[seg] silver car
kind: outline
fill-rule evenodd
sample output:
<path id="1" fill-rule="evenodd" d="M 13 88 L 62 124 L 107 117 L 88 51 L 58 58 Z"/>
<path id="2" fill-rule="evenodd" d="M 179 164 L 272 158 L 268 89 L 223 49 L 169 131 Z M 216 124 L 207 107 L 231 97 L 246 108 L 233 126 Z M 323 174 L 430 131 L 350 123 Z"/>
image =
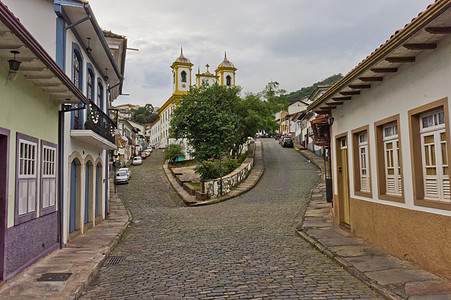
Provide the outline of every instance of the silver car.
<path id="1" fill-rule="evenodd" d="M 129 174 L 124 170 L 120 170 L 116 172 L 115 179 L 115 184 L 122 184 L 128 183 L 129 178 Z"/>

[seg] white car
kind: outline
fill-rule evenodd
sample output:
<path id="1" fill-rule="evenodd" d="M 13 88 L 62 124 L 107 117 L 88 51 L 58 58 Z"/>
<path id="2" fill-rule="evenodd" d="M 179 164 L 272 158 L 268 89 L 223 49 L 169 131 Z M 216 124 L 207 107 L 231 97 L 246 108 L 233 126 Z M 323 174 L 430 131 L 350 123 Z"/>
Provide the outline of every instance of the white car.
<path id="1" fill-rule="evenodd" d="M 142 163 L 142 158 L 138 156 L 134 157 L 132 164 L 135 165 L 141 165 Z"/>
<path id="2" fill-rule="evenodd" d="M 145 150 L 148 151 L 152 152 L 154 150 L 150 147 Z"/>
<path id="3" fill-rule="evenodd" d="M 128 176 L 128 178 L 131 178 L 131 172 L 129 168 L 120 168 L 118 171 L 118 172 L 123 171 L 127 172 Z"/>

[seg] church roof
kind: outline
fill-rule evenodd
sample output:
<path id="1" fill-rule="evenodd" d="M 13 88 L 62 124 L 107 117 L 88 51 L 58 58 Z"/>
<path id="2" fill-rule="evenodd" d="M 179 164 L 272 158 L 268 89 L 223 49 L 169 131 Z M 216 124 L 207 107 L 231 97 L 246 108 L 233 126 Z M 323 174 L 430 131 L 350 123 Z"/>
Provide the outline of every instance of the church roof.
<path id="1" fill-rule="evenodd" d="M 227 58 L 226 56 L 223 61 L 218 67 L 219 68 L 223 67 L 230 68 L 234 68 L 233 62 L 232 64 Z"/>
<path id="2" fill-rule="evenodd" d="M 181 53 L 179 57 L 177 58 L 175 62 L 184 63 L 191 63 L 191 61 L 183 55 L 183 51 L 181 48 Z"/>

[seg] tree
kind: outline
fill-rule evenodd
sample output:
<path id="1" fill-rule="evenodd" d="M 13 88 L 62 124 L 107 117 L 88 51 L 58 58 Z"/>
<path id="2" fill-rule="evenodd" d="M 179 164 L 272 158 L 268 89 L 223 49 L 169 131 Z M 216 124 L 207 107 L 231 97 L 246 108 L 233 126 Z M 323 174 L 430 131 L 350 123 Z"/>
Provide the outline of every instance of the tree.
<path id="1" fill-rule="evenodd" d="M 279 84 L 277 81 L 272 81 L 268 83 L 263 91 L 259 93 L 259 96 L 265 100 L 269 103 L 271 108 L 274 113 L 278 111 L 285 110 L 287 109 L 289 104 L 287 100 L 286 94 L 286 90 L 278 88 Z"/>
<path id="2" fill-rule="evenodd" d="M 253 137 L 260 130 L 274 131 L 278 126 L 274 120 L 273 111 L 273 104 L 262 100 L 259 95 L 249 94 L 243 99 L 239 97 L 240 89 L 235 87 L 225 87 L 216 84 L 210 87 L 204 86 L 197 88 L 192 88 L 188 94 L 183 96 L 174 111 L 171 121 L 171 136 L 175 138 L 187 138 L 194 151 L 194 156 L 199 160 L 205 160 L 211 158 L 218 158 L 224 155 L 236 157 L 239 153 L 240 147 L 247 141 L 248 137 Z"/>
<path id="3" fill-rule="evenodd" d="M 171 122 L 171 136 L 174 138 L 187 138 L 194 150 L 193 155 L 199 160 L 205 160 L 211 158 L 220 158 L 224 153 L 228 154 L 233 147 L 236 139 L 236 131 L 239 121 L 239 115 L 237 111 L 241 99 L 238 95 L 240 91 L 237 87 L 226 87 L 215 84 L 211 86 L 192 87 L 190 91 L 179 100 L 178 107 L 174 110 Z"/>
<path id="4" fill-rule="evenodd" d="M 133 112 L 132 120 L 142 124 L 147 123 L 152 123 L 159 118 L 159 114 L 154 112 L 154 108 L 152 104 L 147 104 L 143 107 L 139 107 L 138 109 L 134 109 L 130 110 Z"/>
<path id="5" fill-rule="evenodd" d="M 164 156 L 165 160 L 169 160 L 170 162 L 174 162 L 179 158 L 185 158 L 185 154 L 184 154 L 182 145 L 178 144 L 169 144 L 167 148 L 164 153 Z"/>

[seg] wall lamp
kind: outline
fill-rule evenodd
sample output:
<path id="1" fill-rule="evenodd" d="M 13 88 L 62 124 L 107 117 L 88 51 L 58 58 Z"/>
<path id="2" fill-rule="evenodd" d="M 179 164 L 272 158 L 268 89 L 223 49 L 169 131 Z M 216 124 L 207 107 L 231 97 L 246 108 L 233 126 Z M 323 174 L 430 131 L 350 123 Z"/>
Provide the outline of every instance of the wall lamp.
<path id="1" fill-rule="evenodd" d="M 91 54 L 92 50 L 93 50 L 90 46 L 90 42 L 91 38 L 89 37 L 87 38 L 88 42 L 88 45 L 86 49 L 85 49 L 87 54 Z"/>
<path id="2" fill-rule="evenodd" d="M 334 121 L 334 117 L 330 116 L 328 119 L 328 123 L 331 127 L 333 125 Z"/>
<path id="3" fill-rule="evenodd" d="M 20 52 L 16 50 L 12 50 L 11 53 L 13 53 L 14 57 L 14 58 L 8 61 L 9 63 L 9 68 L 10 70 L 15 72 L 18 71 L 21 63 L 21 61 L 16 60 L 16 55 L 20 53 Z"/>

